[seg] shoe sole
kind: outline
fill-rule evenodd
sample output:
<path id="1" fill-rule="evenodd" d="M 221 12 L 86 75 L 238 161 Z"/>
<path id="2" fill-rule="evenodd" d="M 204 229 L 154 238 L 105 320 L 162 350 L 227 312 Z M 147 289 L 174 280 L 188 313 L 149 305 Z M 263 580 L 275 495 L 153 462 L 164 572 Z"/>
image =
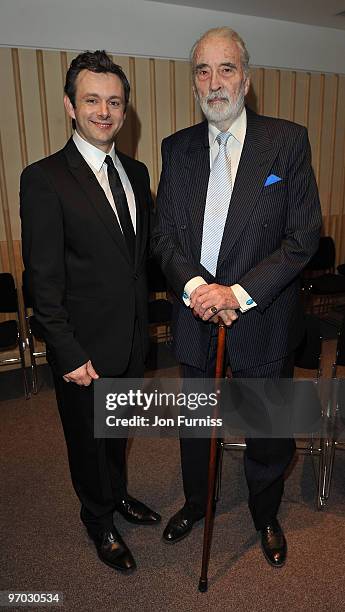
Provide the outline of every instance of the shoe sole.
<path id="1" fill-rule="evenodd" d="M 117 566 L 105 560 L 98 554 L 97 555 L 101 562 L 115 570 L 119 571 L 125 574 L 129 574 L 134 572 L 137 568 L 137 567 L 135 564 L 133 567 L 129 568 L 125 568 Z"/>

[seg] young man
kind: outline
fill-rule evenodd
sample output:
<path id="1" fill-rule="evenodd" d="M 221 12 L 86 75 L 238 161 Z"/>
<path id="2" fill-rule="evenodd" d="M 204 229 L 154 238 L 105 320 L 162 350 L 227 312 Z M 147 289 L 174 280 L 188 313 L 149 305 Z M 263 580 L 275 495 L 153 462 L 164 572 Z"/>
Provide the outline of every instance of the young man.
<path id="1" fill-rule="evenodd" d="M 73 60 L 66 76 L 64 104 L 75 128 L 74 134 L 62 150 L 26 168 L 21 176 L 21 205 L 23 257 L 36 316 L 44 332 L 48 359 L 53 371 L 58 405 L 66 440 L 73 486 L 81 502 L 81 519 L 95 543 L 101 560 L 115 569 L 126 571 L 135 568 L 135 560 L 113 524 L 113 512 L 118 510 L 128 521 L 139 524 L 154 524 L 160 521 L 159 515 L 126 493 L 126 439 L 93 439 L 93 381 L 101 376 L 139 378 L 143 375 L 147 341 L 147 292 L 145 276 L 146 251 L 151 198 L 148 171 L 144 165 L 115 150 L 114 139 L 124 123 L 130 90 L 126 76 L 104 51 L 83 53 Z"/>

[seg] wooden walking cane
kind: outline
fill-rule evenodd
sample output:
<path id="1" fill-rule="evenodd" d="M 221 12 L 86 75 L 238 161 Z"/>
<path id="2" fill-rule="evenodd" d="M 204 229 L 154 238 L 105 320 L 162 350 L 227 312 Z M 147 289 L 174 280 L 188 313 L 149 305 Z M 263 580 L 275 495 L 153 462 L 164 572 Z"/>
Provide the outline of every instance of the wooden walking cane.
<path id="1" fill-rule="evenodd" d="M 208 578 L 207 578 L 211 544 L 212 538 L 212 533 L 215 509 L 215 487 L 217 468 L 217 437 L 216 426 L 214 426 L 211 433 L 210 450 L 208 473 L 208 485 L 207 504 L 204 529 L 203 550 L 201 574 L 199 582 L 199 592 L 206 592 L 208 588 Z M 215 383 L 215 388 L 218 398 L 214 416 L 216 419 L 220 395 L 221 380 L 223 376 L 226 332 L 226 327 L 224 323 L 219 323 L 218 328 L 217 353 L 216 360 Z"/>

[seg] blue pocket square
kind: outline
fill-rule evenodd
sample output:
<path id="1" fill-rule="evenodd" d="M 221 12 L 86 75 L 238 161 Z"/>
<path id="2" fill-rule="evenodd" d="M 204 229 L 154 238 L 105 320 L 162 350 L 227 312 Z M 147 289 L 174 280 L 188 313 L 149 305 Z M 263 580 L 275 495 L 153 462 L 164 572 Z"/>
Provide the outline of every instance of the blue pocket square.
<path id="1" fill-rule="evenodd" d="M 280 181 L 282 180 L 280 176 L 279 178 L 277 175 L 272 174 L 268 176 L 264 185 L 266 187 L 270 185 Z"/>

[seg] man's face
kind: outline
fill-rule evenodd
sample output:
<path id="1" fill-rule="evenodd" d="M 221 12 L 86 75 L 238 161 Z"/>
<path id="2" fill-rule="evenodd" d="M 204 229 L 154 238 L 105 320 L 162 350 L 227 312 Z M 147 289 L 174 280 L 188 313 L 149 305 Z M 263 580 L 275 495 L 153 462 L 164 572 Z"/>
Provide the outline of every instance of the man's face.
<path id="1" fill-rule="evenodd" d="M 199 44 L 195 52 L 193 68 L 194 80 L 194 90 L 204 114 L 210 123 L 223 126 L 227 129 L 240 114 L 244 105 L 244 98 L 249 88 L 249 77 L 245 76 L 242 66 L 240 51 L 236 43 L 228 38 L 214 35 L 208 37 Z"/>
<path id="2" fill-rule="evenodd" d="M 64 98 L 65 107 L 70 117 L 75 120 L 78 133 L 86 141 L 107 153 L 110 151 L 115 136 L 123 125 L 125 117 L 125 101 L 123 84 L 117 75 L 110 73 L 95 73 L 85 69 L 78 74 L 76 81 L 75 109 L 72 105 L 68 97 Z"/>

